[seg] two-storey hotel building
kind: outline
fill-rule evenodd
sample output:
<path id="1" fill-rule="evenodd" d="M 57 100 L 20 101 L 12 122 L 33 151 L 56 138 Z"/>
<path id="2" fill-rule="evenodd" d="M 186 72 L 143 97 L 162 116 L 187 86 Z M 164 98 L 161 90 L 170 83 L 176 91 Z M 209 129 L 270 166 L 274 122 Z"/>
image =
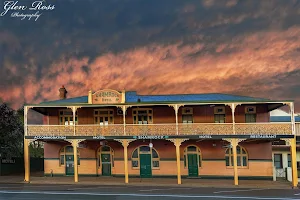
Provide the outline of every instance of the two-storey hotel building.
<path id="1" fill-rule="evenodd" d="M 277 101 L 260 98 L 223 94 L 194 94 L 172 95 L 140 95 L 133 91 L 119 91 L 108 89 L 100 90 L 95 92 L 89 91 L 88 95 L 74 98 L 66 98 L 66 89 L 61 87 L 59 100 L 30 105 L 26 105 L 24 114 L 25 124 L 24 152 L 25 158 L 25 181 L 30 181 L 30 169 L 28 144 L 33 140 L 39 140 L 44 141 L 44 175 L 59 176 L 74 176 L 74 181 L 78 182 L 80 176 L 124 176 L 126 184 L 130 181 L 130 177 L 177 177 L 178 184 L 182 184 L 180 179 L 188 177 L 215 178 L 232 178 L 237 186 L 239 179 L 272 179 L 273 175 L 272 150 L 272 140 L 283 140 L 290 146 L 292 163 L 293 180 L 292 184 L 295 188 L 298 183 L 296 160 L 296 144 L 294 114 L 294 102 L 289 100 Z M 285 105 L 288 105 L 292 114 L 292 122 L 276 123 L 270 122 L 269 112 Z M 27 115 L 29 108 L 44 115 L 44 125 L 27 124 Z"/>

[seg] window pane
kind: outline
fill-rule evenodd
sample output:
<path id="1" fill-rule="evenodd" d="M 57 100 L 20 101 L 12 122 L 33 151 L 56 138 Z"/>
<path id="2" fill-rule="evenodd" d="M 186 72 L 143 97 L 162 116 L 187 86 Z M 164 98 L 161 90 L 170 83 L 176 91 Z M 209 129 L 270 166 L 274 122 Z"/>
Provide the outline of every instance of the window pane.
<path id="1" fill-rule="evenodd" d="M 98 123 L 98 117 L 95 117 L 95 123 Z"/>
<path id="2" fill-rule="evenodd" d="M 60 158 L 60 165 L 64 165 L 64 155 L 61 155 Z"/>
<path id="3" fill-rule="evenodd" d="M 225 154 L 229 154 L 229 149 L 226 149 L 226 150 Z"/>
<path id="4" fill-rule="evenodd" d="M 199 166 L 200 168 L 201 166 L 201 158 L 200 154 L 198 158 Z"/>
<path id="5" fill-rule="evenodd" d="M 186 155 L 184 155 L 184 167 L 186 167 Z"/>
<path id="6" fill-rule="evenodd" d="M 141 146 L 140 149 L 140 151 L 145 152 L 149 152 L 150 151 L 150 147 L 148 146 Z"/>
<path id="7" fill-rule="evenodd" d="M 241 166 L 241 157 L 239 155 L 237 158 L 237 166 Z"/>
<path id="8" fill-rule="evenodd" d="M 246 154 L 246 152 L 242 147 L 242 153 L 245 154 Z"/>
<path id="9" fill-rule="evenodd" d="M 229 157 L 230 156 L 226 156 L 225 158 L 226 164 L 226 166 L 230 166 Z"/>
<path id="10" fill-rule="evenodd" d="M 289 153 L 287 156 L 288 163 L 288 167 L 291 167 L 291 155 Z"/>
<path id="11" fill-rule="evenodd" d="M 190 146 L 187 148 L 188 152 L 196 152 L 197 151 L 197 147 L 193 146 Z"/>
<path id="12" fill-rule="evenodd" d="M 154 158 L 158 158 L 159 157 L 157 153 L 153 148 L 152 151 L 152 157 Z"/>
<path id="13" fill-rule="evenodd" d="M 236 147 L 237 153 L 238 154 L 242 153 L 241 152 L 241 150 L 240 146 L 238 146 Z"/>
<path id="14" fill-rule="evenodd" d="M 66 152 L 73 152 L 73 147 L 71 146 L 67 146 L 66 148 Z"/>
<path id="15" fill-rule="evenodd" d="M 281 161 L 281 154 L 274 154 L 274 161 L 279 162 Z"/>
<path id="16" fill-rule="evenodd" d="M 245 156 L 243 156 L 243 166 L 247 166 L 247 157 Z"/>
<path id="17" fill-rule="evenodd" d="M 115 156 L 111 155 L 112 161 L 112 167 L 114 167 L 114 157 Z"/>
<path id="18" fill-rule="evenodd" d="M 133 152 L 132 157 L 133 158 L 138 158 L 138 149 L 137 149 Z"/>
<path id="19" fill-rule="evenodd" d="M 103 151 L 110 151 L 110 147 L 108 146 L 104 146 L 100 149 Z"/>
<path id="20" fill-rule="evenodd" d="M 80 158 L 78 154 L 77 158 L 77 162 L 79 166 L 80 164 Z"/>
<path id="21" fill-rule="evenodd" d="M 132 167 L 138 167 L 138 161 L 136 160 L 132 160 Z"/>
<path id="22" fill-rule="evenodd" d="M 153 161 L 153 167 L 159 167 L 159 161 Z"/>

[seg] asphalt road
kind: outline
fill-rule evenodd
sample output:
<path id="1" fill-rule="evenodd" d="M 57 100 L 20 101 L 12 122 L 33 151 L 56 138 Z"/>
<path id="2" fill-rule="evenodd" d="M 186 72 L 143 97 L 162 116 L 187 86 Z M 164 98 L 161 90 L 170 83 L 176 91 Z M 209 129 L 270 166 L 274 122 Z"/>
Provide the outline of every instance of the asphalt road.
<path id="1" fill-rule="evenodd" d="M 33 184 L 0 184 L 0 200 L 80 200 L 122 200 L 120 199 L 129 200 L 171 200 L 175 199 L 181 200 L 185 199 L 196 200 L 236 199 L 255 200 L 289 200 L 300 199 L 300 189 L 263 189 L 227 188 L 202 188 L 180 187 L 157 187 L 135 186 L 110 186 L 88 185 L 56 185 L 52 184 L 47 185 Z"/>

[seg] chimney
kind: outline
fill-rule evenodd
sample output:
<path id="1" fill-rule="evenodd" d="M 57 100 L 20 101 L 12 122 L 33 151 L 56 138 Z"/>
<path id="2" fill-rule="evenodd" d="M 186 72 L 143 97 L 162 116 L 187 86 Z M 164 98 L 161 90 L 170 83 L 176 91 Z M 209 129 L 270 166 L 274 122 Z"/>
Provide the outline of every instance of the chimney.
<path id="1" fill-rule="evenodd" d="M 67 90 L 65 88 L 63 84 L 62 86 L 59 90 L 59 95 L 60 99 L 66 99 Z"/>

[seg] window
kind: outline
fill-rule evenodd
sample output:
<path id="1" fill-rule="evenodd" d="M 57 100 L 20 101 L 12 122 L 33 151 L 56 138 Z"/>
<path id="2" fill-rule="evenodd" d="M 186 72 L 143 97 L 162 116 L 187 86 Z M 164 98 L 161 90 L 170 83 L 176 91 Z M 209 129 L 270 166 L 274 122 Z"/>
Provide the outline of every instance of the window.
<path id="1" fill-rule="evenodd" d="M 133 123 L 136 124 L 152 124 L 153 122 L 153 116 L 152 109 L 148 109 L 136 108 L 137 109 L 133 109 Z"/>
<path id="2" fill-rule="evenodd" d="M 242 167 L 247 167 L 248 165 L 248 156 L 246 151 L 243 147 L 239 146 L 236 147 L 237 155 L 237 166 Z M 226 166 L 233 166 L 233 150 L 231 147 L 229 150 L 229 148 L 226 150 L 225 157 Z"/>
<path id="3" fill-rule="evenodd" d="M 141 146 L 137 148 L 133 151 L 131 158 L 132 168 L 134 169 L 138 169 L 140 167 L 139 164 L 139 155 L 142 154 L 151 154 L 152 162 L 152 168 L 155 169 L 159 168 L 159 164 L 160 165 L 158 152 L 153 148 L 151 148 L 148 146 Z"/>
<path id="4" fill-rule="evenodd" d="M 248 123 L 255 123 L 256 121 L 256 114 L 245 114 L 245 122 Z"/>
<path id="5" fill-rule="evenodd" d="M 246 106 L 245 109 L 245 122 L 248 123 L 255 123 L 256 121 L 256 107 L 254 106 Z"/>
<path id="6" fill-rule="evenodd" d="M 184 167 L 186 168 L 188 164 L 188 158 L 189 156 L 187 155 L 192 154 L 196 154 L 198 162 L 198 167 L 201 167 L 202 165 L 202 158 L 200 149 L 196 146 L 188 146 L 184 151 Z"/>
<path id="7" fill-rule="evenodd" d="M 73 120 L 74 122 L 73 117 L 73 112 L 69 110 L 65 109 L 67 110 L 60 110 L 59 113 L 59 121 L 60 125 L 74 125 Z M 78 123 L 78 113 L 76 110 L 75 117 L 75 122 L 77 126 Z"/>
<path id="8" fill-rule="evenodd" d="M 225 114 L 216 114 L 215 113 L 214 118 L 215 123 L 225 123 Z"/>
<path id="9" fill-rule="evenodd" d="M 292 167 L 291 162 L 291 154 L 289 154 L 288 153 L 287 158 L 288 167 Z"/>
<path id="10" fill-rule="evenodd" d="M 102 162 L 110 163 L 112 168 L 114 168 L 114 151 L 110 146 L 104 145 L 106 146 L 102 146 L 98 149 L 97 154 L 98 168 L 101 168 L 102 166 Z"/>
<path id="11" fill-rule="evenodd" d="M 282 159 L 282 154 L 274 154 L 274 166 L 278 169 L 279 169 L 283 168 Z"/>
<path id="12" fill-rule="evenodd" d="M 100 126 L 111 124 L 114 124 L 114 111 L 111 109 L 95 109 L 94 112 L 94 123 L 96 124 L 100 124 Z"/>
<path id="13" fill-rule="evenodd" d="M 217 123 L 225 123 L 225 107 L 223 106 L 216 106 L 218 107 L 214 107 L 214 122 Z"/>
<path id="14" fill-rule="evenodd" d="M 73 159 L 70 160 L 73 160 L 74 158 L 74 156 L 73 147 L 71 146 L 66 146 L 62 148 L 61 147 L 59 158 L 60 158 L 59 161 L 60 166 L 65 165 L 66 161 L 66 157 L 68 157 L 73 156 Z M 77 164 L 80 165 L 80 154 L 78 148 L 77 151 Z"/>
<path id="15" fill-rule="evenodd" d="M 193 123 L 193 108 L 185 107 L 183 108 L 182 109 L 182 123 Z"/>

